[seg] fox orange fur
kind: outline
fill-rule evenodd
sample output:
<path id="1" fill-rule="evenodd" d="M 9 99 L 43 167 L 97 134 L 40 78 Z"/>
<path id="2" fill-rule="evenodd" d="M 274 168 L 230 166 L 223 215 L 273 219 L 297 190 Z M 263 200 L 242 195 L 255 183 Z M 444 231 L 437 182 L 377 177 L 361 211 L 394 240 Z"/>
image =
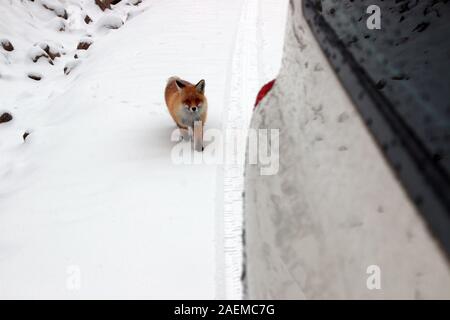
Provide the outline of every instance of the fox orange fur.
<path id="1" fill-rule="evenodd" d="M 201 80 L 195 85 L 178 77 L 172 77 L 168 79 L 165 91 L 165 99 L 169 112 L 185 139 L 189 137 L 189 128 L 191 128 L 194 134 L 194 141 L 195 149 L 199 151 L 203 149 L 203 127 L 206 121 L 208 104 L 204 91 L 205 91 L 205 81 Z"/>

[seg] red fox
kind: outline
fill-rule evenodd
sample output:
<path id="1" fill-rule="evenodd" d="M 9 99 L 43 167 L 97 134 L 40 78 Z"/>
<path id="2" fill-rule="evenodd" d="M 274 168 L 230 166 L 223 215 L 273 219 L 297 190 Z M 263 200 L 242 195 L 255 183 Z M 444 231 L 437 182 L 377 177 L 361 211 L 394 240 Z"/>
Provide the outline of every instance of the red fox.
<path id="1" fill-rule="evenodd" d="M 203 151 L 203 127 L 205 123 L 207 115 L 207 100 L 204 93 L 205 89 L 205 80 L 201 80 L 195 85 L 178 77 L 172 77 L 168 79 L 165 91 L 165 101 L 171 116 L 180 130 L 184 139 L 189 139 L 189 128 L 192 129 L 194 136 L 194 145 L 196 151 Z"/>

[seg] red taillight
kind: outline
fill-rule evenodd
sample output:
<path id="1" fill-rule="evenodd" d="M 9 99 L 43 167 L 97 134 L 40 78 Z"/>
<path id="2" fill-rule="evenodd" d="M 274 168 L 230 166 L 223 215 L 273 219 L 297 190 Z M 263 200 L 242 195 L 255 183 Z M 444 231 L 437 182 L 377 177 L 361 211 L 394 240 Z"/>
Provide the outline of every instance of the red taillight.
<path id="1" fill-rule="evenodd" d="M 267 94 L 272 88 L 275 83 L 275 79 L 274 79 L 263 86 L 260 90 L 257 96 L 254 107 L 256 108 L 256 107 L 260 102 Z"/>

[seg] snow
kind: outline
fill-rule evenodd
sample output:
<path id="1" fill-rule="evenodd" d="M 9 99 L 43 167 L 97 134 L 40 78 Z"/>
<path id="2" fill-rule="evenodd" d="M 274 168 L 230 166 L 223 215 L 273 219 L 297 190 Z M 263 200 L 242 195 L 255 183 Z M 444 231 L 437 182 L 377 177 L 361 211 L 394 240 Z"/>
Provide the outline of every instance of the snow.
<path id="1" fill-rule="evenodd" d="M 99 29 L 103 28 L 112 29 L 116 29 L 120 28 L 123 24 L 123 22 L 121 18 L 113 14 L 109 14 L 99 19 L 98 23 L 97 21 L 97 26 Z"/>
<path id="2" fill-rule="evenodd" d="M 223 129 L 229 113 L 225 113 L 233 95 L 230 81 L 244 76 L 240 68 L 230 68 L 241 45 L 235 43 L 238 30 L 247 30 L 250 23 L 258 23 L 257 16 L 248 22 L 239 18 L 246 5 L 255 5 L 256 1 L 162 1 L 124 1 L 103 12 L 90 0 L 2 1 L 0 5 L 0 38 L 9 40 L 15 47 L 10 53 L 0 48 L 0 113 L 11 112 L 13 121 L 0 124 L 0 298 L 182 298 L 197 299 L 239 297 L 240 282 L 233 280 L 234 292 L 225 287 L 223 204 L 220 200 L 224 193 L 223 168 L 218 165 L 177 165 L 171 158 L 171 151 L 176 142 L 170 140 L 174 127 L 164 104 L 163 92 L 167 77 L 176 75 L 194 82 L 204 78 L 209 105 L 207 128 Z M 255 78 L 251 90 L 244 91 L 249 102 L 254 97 L 264 78 Z M 280 6 L 280 2 L 266 0 L 259 3 L 267 12 Z M 38 54 L 45 54 L 46 44 L 52 53 L 59 52 L 61 57 L 33 59 Z M 93 43 L 88 50 L 77 50 L 78 42 L 88 40 Z M 280 29 L 280 40 L 273 52 L 281 52 L 282 33 Z M 279 26 L 284 23 L 284 14 L 273 20 Z M 32 74 L 41 75 L 43 80 L 35 81 L 27 77 Z M 62 20 L 66 29 L 61 32 L 56 21 Z M 255 44 L 251 54 L 267 46 Z M 86 14 L 94 21 L 88 25 L 84 21 Z M 67 20 L 56 17 L 66 10 Z M 264 62 L 278 64 L 278 57 Z M 101 27 L 106 25 L 120 28 L 112 30 Z M 238 256 L 241 248 L 231 250 Z"/>
<path id="3" fill-rule="evenodd" d="M 47 9 L 54 12 L 58 17 L 66 17 L 67 13 L 63 5 L 59 3 L 54 0 L 40 0 L 40 1 L 43 7 Z"/>

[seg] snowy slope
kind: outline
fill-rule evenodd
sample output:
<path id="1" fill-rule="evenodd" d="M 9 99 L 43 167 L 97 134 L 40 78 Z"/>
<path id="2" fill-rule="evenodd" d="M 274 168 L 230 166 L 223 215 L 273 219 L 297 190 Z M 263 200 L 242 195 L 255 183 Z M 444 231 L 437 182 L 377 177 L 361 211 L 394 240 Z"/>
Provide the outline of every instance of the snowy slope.
<path id="1" fill-rule="evenodd" d="M 8 39 L 15 47 L 10 53 L 0 48 L 0 113 L 9 112 L 14 116 L 12 121 L 0 124 L 0 298 L 209 298 L 229 296 L 227 290 L 217 288 L 224 283 L 221 231 L 223 208 L 218 200 L 223 192 L 223 182 L 217 165 L 176 165 L 170 156 L 175 143 L 170 140 L 174 127 L 166 110 L 162 94 L 167 77 L 175 75 L 194 81 L 204 78 L 210 107 L 207 128 L 223 128 L 223 111 L 227 108 L 228 84 L 242 1 L 185 1 L 145 0 L 137 6 L 133 0 L 124 1 L 103 13 L 91 0 L 1 1 L 0 6 L 0 39 Z M 61 55 L 52 59 L 48 55 L 33 61 L 47 47 Z M 80 42 L 93 43 L 88 50 L 76 50 Z M 86 13 L 93 20 L 89 25 L 84 22 Z M 40 81 L 29 79 L 29 74 L 42 77 Z M 279 6 L 273 1 L 265 1 L 271 6 Z"/>

